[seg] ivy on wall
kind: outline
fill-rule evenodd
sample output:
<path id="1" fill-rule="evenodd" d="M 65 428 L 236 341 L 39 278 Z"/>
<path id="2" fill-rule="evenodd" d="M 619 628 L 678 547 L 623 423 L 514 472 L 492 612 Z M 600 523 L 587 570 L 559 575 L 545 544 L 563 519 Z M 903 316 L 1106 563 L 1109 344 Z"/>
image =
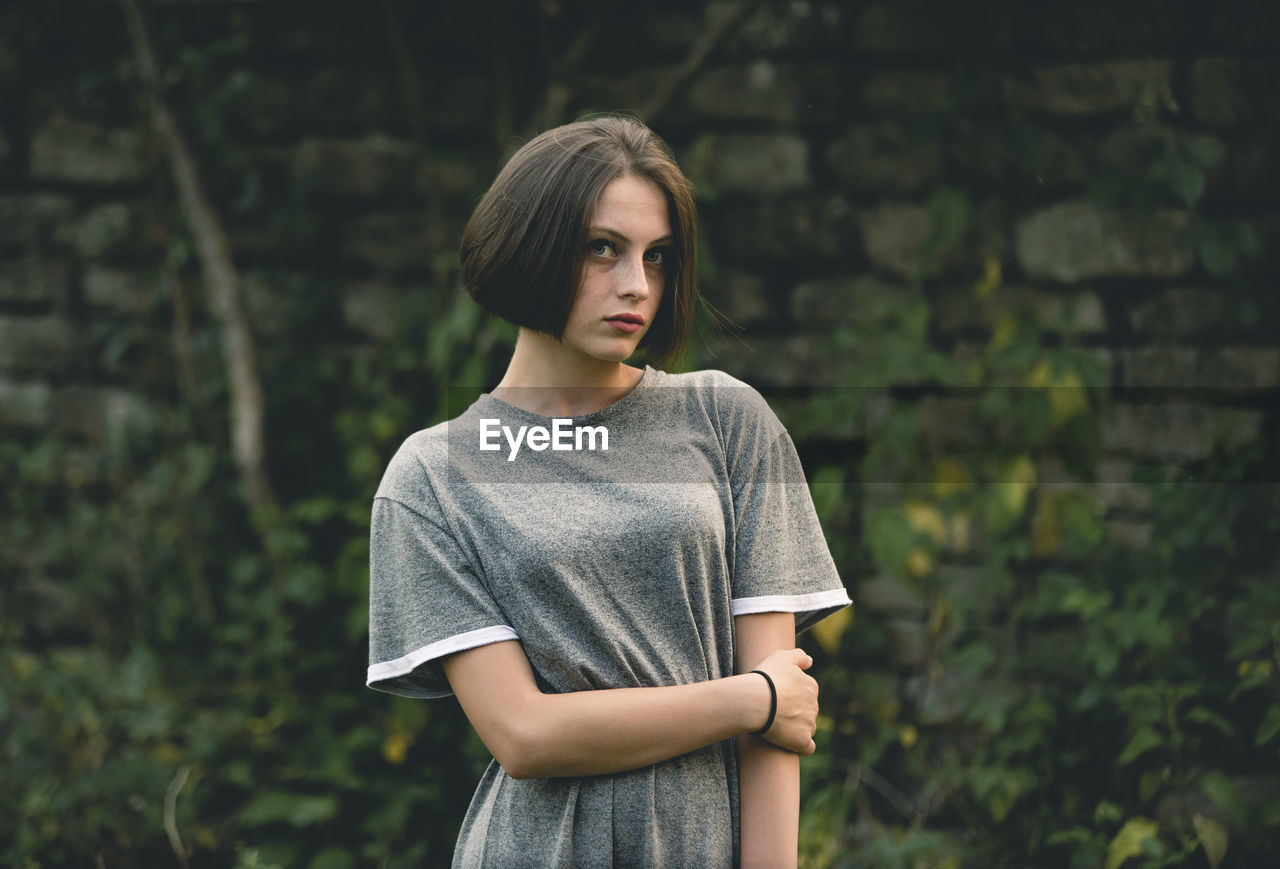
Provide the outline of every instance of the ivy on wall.
<path id="1" fill-rule="evenodd" d="M 485 755 L 454 704 L 409 702 L 364 690 L 368 502 L 389 456 L 407 433 L 452 415 L 465 399 L 444 385 L 495 383 L 514 337 L 458 296 L 448 218 L 425 220 L 437 246 L 389 267 L 427 289 L 395 297 L 383 337 L 358 339 L 344 321 L 340 249 L 386 230 L 345 219 L 333 178 L 298 173 L 240 145 L 255 128 L 267 152 L 288 135 L 270 109 L 271 89 L 248 60 L 261 36 L 248 18 L 207 10 L 163 18 L 157 44 L 172 60 L 165 86 L 184 117 L 222 211 L 248 230 L 234 239 L 271 288 L 272 309 L 255 311 L 269 396 L 267 431 L 281 512 L 266 522 L 246 514 L 227 446 L 227 384 L 215 360 L 220 331 L 201 306 L 191 241 L 162 182 L 148 193 L 145 236 L 123 255 L 146 264 L 148 283 L 136 309 L 94 315 L 87 368 L 124 374 L 151 409 L 99 444 L 31 428 L 0 434 L 0 555 L 17 580 L 0 585 L 0 862 L 21 867 L 71 865 L 414 866 L 444 863 Z M 856 316 L 830 325 L 821 352 L 836 386 L 783 395 L 776 404 L 809 462 L 814 500 L 859 609 L 825 621 L 805 643 L 820 656 L 824 706 L 818 754 L 806 760 L 801 859 L 806 867 L 1019 865 L 1248 866 L 1279 850 L 1280 602 L 1276 577 L 1277 472 L 1272 418 L 1249 440 L 1224 441 L 1196 460 L 1107 476 L 1101 431 L 1106 412 L 1123 399 L 1069 302 L 1046 311 L 1035 295 L 1011 293 L 1016 264 L 984 235 L 986 182 L 940 174 L 917 192 L 928 224 L 907 274 L 855 300 Z M 1274 303 L 1256 266 L 1262 224 L 1214 203 L 1229 152 L 1212 137 L 1189 132 L 1157 93 L 1127 94 L 1133 136 L 1080 183 L 1089 201 L 1142 221 L 1173 211 L 1186 216 L 1179 245 L 1201 280 L 1229 296 L 1244 328 L 1274 322 Z M 993 129 L 979 144 L 1012 156 L 1001 185 L 1032 192 L 1055 154 L 1035 117 L 973 101 L 976 85 L 958 76 L 954 97 L 911 121 L 913 154 L 959 138 L 975 116 Z M 590 95 L 565 93 L 621 3 L 608 5 L 557 52 L 553 37 L 538 43 L 558 64 L 525 82 L 509 70 L 491 134 L 501 144 L 539 116 L 563 121 Z M 476 156 L 421 115 L 405 121 L 433 209 L 449 194 L 442 167 L 485 163 L 466 177 L 488 178 L 497 145 Z M 391 54 L 396 77 L 422 77 L 413 47 L 388 35 L 397 5 L 329 31 L 354 54 Z M 720 22 L 731 63 L 750 51 L 786 57 L 779 30 L 748 16 L 740 32 Z M 1121 491 L 1145 505 L 1147 536 L 1135 547 L 1114 538 L 1105 507 Z M 128 62 L 100 58 L 76 79 L 89 104 L 132 77 Z M 958 291 L 975 316 L 964 343 L 942 338 L 937 322 Z M 360 104 L 320 104 L 316 114 L 344 136 L 361 127 Z M 51 16 L 36 29 L 90 51 L 93 39 Z M 675 68 L 715 42 L 663 49 Z M 826 32 L 795 16 L 786 39 L 819 38 Z M 503 28 L 531 11 L 512 3 Z M 719 251 L 708 241 L 708 284 Z M 202 20 L 217 38 L 194 39 Z"/>

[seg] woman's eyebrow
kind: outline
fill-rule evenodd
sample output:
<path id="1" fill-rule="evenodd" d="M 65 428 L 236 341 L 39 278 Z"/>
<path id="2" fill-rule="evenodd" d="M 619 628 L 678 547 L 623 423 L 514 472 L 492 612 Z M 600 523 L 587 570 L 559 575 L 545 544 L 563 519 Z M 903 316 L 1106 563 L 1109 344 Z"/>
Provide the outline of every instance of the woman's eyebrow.
<path id="1" fill-rule="evenodd" d="M 632 240 L 623 234 L 609 228 L 597 226 L 591 226 L 588 230 L 590 234 L 597 235 L 605 235 L 610 236 L 624 243 L 630 244 Z M 673 238 L 672 234 L 667 234 L 651 242 L 648 246 L 671 242 Z"/>

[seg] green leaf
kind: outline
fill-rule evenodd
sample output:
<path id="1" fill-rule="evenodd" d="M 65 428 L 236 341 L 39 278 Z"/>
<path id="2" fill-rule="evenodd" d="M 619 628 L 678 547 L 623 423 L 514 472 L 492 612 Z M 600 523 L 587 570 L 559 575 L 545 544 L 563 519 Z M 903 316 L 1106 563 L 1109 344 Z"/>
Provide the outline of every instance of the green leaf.
<path id="1" fill-rule="evenodd" d="M 343 849 L 335 847 L 330 847 L 321 852 L 312 859 L 309 865 L 309 869 L 351 869 L 357 865 L 356 859 Z"/>
<path id="2" fill-rule="evenodd" d="M 1144 726 L 1135 733 L 1121 753 L 1117 763 L 1121 766 L 1126 766 L 1148 751 L 1162 746 L 1164 741 L 1161 735 L 1154 728 Z"/>
<path id="3" fill-rule="evenodd" d="M 1198 138 L 1189 140 L 1183 143 L 1183 147 L 1189 157 L 1201 166 L 1210 167 L 1217 165 L 1224 159 L 1226 152 L 1225 147 L 1215 139 L 1207 138 Z"/>
<path id="4" fill-rule="evenodd" d="M 1212 771 L 1205 774 L 1200 783 L 1200 788 L 1213 803 L 1227 813 L 1229 819 L 1239 827 L 1243 827 L 1246 822 L 1247 809 L 1237 786 L 1233 780 L 1220 771 Z"/>
<path id="5" fill-rule="evenodd" d="M 1171 771 L 1168 765 L 1164 767 L 1143 772 L 1139 779 L 1139 797 L 1143 805 L 1152 799 L 1169 780 Z"/>
<path id="6" fill-rule="evenodd" d="M 1266 716 L 1259 730 L 1255 741 L 1255 745 L 1261 745 L 1271 740 L 1280 730 L 1280 704 L 1273 703 L 1270 707 Z"/>
<path id="7" fill-rule="evenodd" d="M 1158 830 L 1157 823 L 1141 815 L 1128 820 L 1108 846 L 1105 865 L 1105 869 L 1117 869 L 1129 858 L 1141 853 L 1145 842 L 1149 839 L 1157 838 Z"/>
<path id="8" fill-rule="evenodd" d="M 1096 806 L 1094 813 L 1094 820 L 1095 824 L 1108 824 L 1117 822 L 1123 818 L 1123 811 L 1120 806 L 1110 802 L 1104 801 Z"/>
<path id="9" fill-rule="evenodd" d="M 1220 715 L 1205 706 L 1197 706 L 1190 710 L 1186 716 L 1188 721 L 1208 725 L 1215 728 L 1225 736 L 1230 737 L 1234 736 L 1235 730 L 1232 724 Z"/>
<path id="10" fill-rule="evenodd" d="M 1171 166 L 1169 181 L 1174 193 L 1189 207 L 1194 207 L 1202 196 L 1205 188 L 1205 177 L 1203 172 L 1193 165 L 1179 162 Z"/>
<path id="11" fill-rule="evenodd" d="M 844 472 L 839 466 L 825 466 L 815 473 L 810 484 L 810 490 L 816 512 L 820 519 L 830 520 L 844 502 Z"/>
<path id="12" fill-rule="evenodd" d="M 1210 869 L 1216 869 L 1225 856 L 1228 847 L 1229 839 L 1227 831 L 1217 822 L 1203 816 L 1197 812 L 1192 819 L 1198 840 L 1204 849 L 1208 860 Z"/>
<path id="13" fill-rule="evenodd" d="M 336 797 L 324 795 L 305 795 L 274 791 L 268 791 L 255 798 L 245 810 L 241 819 L 246 826 L 254 827 L 283 822 L 299 828 L 314 825 L 332 818 L 337 814 L 338 807 Z"/>

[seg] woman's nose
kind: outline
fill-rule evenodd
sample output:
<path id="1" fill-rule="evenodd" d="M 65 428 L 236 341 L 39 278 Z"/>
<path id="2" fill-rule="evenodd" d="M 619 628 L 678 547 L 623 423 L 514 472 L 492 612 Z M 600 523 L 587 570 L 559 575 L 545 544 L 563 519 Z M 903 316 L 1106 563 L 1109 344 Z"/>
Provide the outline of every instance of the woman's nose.
<path id="1" fill-rule="evenodd" d="M 620 295 L 633 297 L 639 300 L 647 298 L 651 292 L 650 282 L 652 278 L 649 274 L 642 256 L 626 257 L 625 266 L 622 272 L 618 289 Z"/>

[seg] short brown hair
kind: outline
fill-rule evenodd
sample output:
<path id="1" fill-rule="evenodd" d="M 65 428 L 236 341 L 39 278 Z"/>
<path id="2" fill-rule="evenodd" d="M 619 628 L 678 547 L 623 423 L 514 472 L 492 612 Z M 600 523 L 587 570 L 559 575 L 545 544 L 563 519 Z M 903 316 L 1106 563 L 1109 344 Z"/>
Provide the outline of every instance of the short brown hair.
<path id="1" fill-rule="evenodd" d="M 478 204 L 463 233 L 460 250 L 463 285 L 484 309 L 517 325 L 561 338 L 582 277 L 590 220 L 603 189 L 618 177 L 633 176 L 652 182 L 666 197 L 673 237 L 673 262 L 667 261 L 667 282 L 655 320 L 640 345 L 656 365 L 666 364 L 679 355 L 689 332 L 696 295 L 696 212 L 691 187 L 662 139 L 637 120 L 609 114 L 550 129 L 531 140 L 512 156 Z"/>

